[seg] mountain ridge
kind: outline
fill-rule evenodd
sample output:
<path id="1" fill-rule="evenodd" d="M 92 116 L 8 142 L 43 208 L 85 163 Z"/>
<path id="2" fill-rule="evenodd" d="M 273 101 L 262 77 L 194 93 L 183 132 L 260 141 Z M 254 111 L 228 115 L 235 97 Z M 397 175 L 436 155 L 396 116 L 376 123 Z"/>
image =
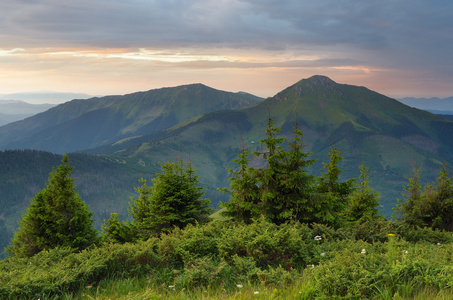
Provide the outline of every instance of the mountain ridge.
<path id="1" fill-rule="evenodd" d="M 84 100 L 73 100 L 52 108 L 25 121 L 0 127 L 0 149 L 18 149 L 29 148 L 59 153 L 67 151 L 78 151 L 99 146 L 105 143 L 112 142 L 166 128 L 207 112 L 220 109 L 237 109 L 247 106 L 253 105 L 263 99 L 246 93 L 233 93 L 216 90 L 201 84 L 193 84 L 170 88 L 154 89 L 149 91 L 133 93 L 120 96 L 114 96 L 96 97 Z"/>
<path id="2" fill-rule="evenodd" d="M 259 150 L 259 140 L 264 139 L 268 115 L 274 119 L 274 125 L 282 128 L 281 134 L 291 138 L 291 128 L 297 119 L 304 135 L 305 151 L 314 152 L 314 157 L 320 161 L 312 170 L 318 173 L 326 159 L 325 155 L 335 143 L 344 157 L 342 164 L 344 170 L 343 178 L 358 177 L 358 167 L 363 160 L 373 172 L 372 179 L 377 189 L 383 191 L 385 212 L 388 217 L 397 198 L 401 196 L 402 185 L 414 164 L 421 165 L 425 171 L 427 179 L 434 179 L 443 161 L 453 161 L 451 140 L 453 129 L 453 122 L 425 111 L 409 107 L 393 99 L 363 87 L 343 84 L 339 84 L 324 76 L 315 76 L 301 81 L 251 107 L 232 112 L 219 111 L 208 113 L 188 122 L 183 126 L 178 125 L 113 147 L 105 146 L 102 151 L 125 159 L 146 161 L 165 160 L 181 153 L 190 153 L 192 162 L 206 173 L 203 183 L 208 186 L 226 186 L 225 167 L 234 167 L 231 162 L 240 151 L 241 139 L 250 151 Z"/>
<path id="3" fill-rule="evenodd" d="M 159 170 L 158 162 L 172 161 L 176 157 L 190 160 L 200 177 L 200 184 L 205 187 L 207 197 L 217 206 L 220 201 L 228 201 L 227 196 L 219 193 L 216 188 L 228 186 L 228 173 L 225 169 L 237 167 L 232 161 L 241 150 L 243 144 L 249 151 L 260 151 L 264 148 L 258 142 L 266 137 L 265 133 L 269 116 L 273 118 L 275 126 L 281 128 L 281 135 L 292 139 L 292 129 L 296 119 L 303 133 L 304 152 L 313 152 L 312 157 L 318 161 L 309 171 L 316 175 L 321 173 L 322 163 L 328 162 L 326 155 L 335 144 L 344 158 L 339 167 L 343 171 L 341 179 L 357 178 L 359 174 L 358 166 L 363 162 L 370 170 L 371 187 L 382 194 L 380 212 L 389 218 L 397 198 L 401 198 L 402 186 L 408 183 L 405 178 L 414 166 L 420 166 L 423 171 L 423 180 L 430 181 L 437 179 L 439 167 L 445 162 L 453 164 L 453 122 L 419 109 L 411 108 L 393 99 L 363 87 L 337 83 L 326 77 L 315 76 L 301 80 L 278 93 L 251 106 L 235 110 L 219 110 L 199 115 L 163 129 L 115 140 L 99 148 L 84 149 L 83 151 L 95 153 L 101 158 L 114 164 L 113 169 L 121 167 L 124 177 L 128 174 L 150 176 Z M 86 188 L 83 192 L 97 216 L 106 216 L 127 206 L 128 197 L 110 197 L 97 204 L 96 196 L 103 193 Z M 96 177 L 99 172 L 78 162 L 76 168 L 86 168 L 81 178 L 89 177 L 92 182 L 101 182 Z M 99 106 L 90 113 L 105 114 L 98 108 L 118 110 L 126 116 L 126 111 L 119 106 Z M 116 192 L 120 195 L 130 194 L 133 190 L 133 185 Z M 82 113 L 87 119 L 84 123 L 88 130 L 93 125 L 87 122 L 95 118 Z M 86 100 L 75 100 L 70 105 L 87 105 Z M 67 140 L 77 142 L 78 136 L 68 134 Z M 193 90 L 194 94 L 205 88 L 198 84 Z M 13 171 L 8 171 L 4 176 L 14 178 Z M 105 124 L 104 130 L 117 130 Z M 250 165 L 257 166 L 261 162 L 254 160 Z M 90 107 L 78 107 L 77 113 Z M 63 127 L 76 126 L 69 121 Z M 15 168 L 27 172 L 27 166 Z M 135 114 L 131 108 L 128 112 L 132 118 Z M 212 98 L 196 98 L 203 102 Z M 102 177 L 104 187 L 110 185 Z M 159 91 L 164 93 L 172 88 Z M 45 136 L 39 136 L 40 139 L 46 140 Z M 184 92 L 184 88 L 180 88 L 178 92 Z M 136 94 L 139 99 L 144 94 Z M 118 99 L 113 98 L 111 104 Z M 133 182 L 137 183 L 138 177 Z"/>

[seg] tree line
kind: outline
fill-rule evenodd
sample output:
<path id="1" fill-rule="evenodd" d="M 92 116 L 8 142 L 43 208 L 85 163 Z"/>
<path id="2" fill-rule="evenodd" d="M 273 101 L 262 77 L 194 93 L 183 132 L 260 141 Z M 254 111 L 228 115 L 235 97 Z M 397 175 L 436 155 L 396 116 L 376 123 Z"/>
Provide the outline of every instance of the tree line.
<path id="1" fill-rule="evenodd" d="M 378 215 L 379 194 L 372 189 L 368 177 L 368 168 L 362 162 L 359 178 L 341 181 L 339 163 L 343 159 L 339 150 L 335 145 L 328 154 L 329 162 L 323 164 L 323 173 L 318 177 L 308 173 L 308 168 L 316 162 L 310 158 L 311 153 L 304 152 L 303 135 L 296 121 L 292 139 L 277 136 L 281 129 L 274 126 L 273 119 L 269 116 L 266 138 L 260 141 L 264 150 L 251 153 L 243 146 L 235 161 L 237 169 L 228 169 L 230 176 L 230 187 L 218 189 L 230 195 L 230 200 L 222 204 L 222 215 L 234 222 L 249 224 L 256 220 L 262 220 L 279 225 L 287 223 L 320 223 L 336 228 L 351 226 L 373 219 L 384 217 Z M 68 155 L 64 154 L 61 165 L 51 172 L 47 186 L 36 194 L 23 217 L 7 251 L 11 255 L 22 257 L 33 256 L 41 251 L 57 247 L 68 247 L 81 250 L 103 242 L 123 243 L 144 240 L 190 224 L 210 222 L 210 199 L 205 199 L 203 188 L 198 185 L 198 177 L 190 162 L 184 162 L 182 158 L 161 164 L 161 172 L 152 180 L 153 184 L 149 186 L 143 177 L 140 181 L 142 185 L 135 189 L 139 197 L 131 197 L 129 212 L 133 221 L 120 221 L 117 213 L 113 213 L 104 223 L 100 237 L 93 226 L 92 213 L 76 192 L 71 173 L 73 169 L 69 164 Z M 417 169 L 408 177 L 409 183 L 404 190 L 404 196 L 395 209 L 395 218 L 413 227 L 428 227 L 453 231 L 453 185 L 444 165 L 436 182 L 425 186 L 422 191 L 419 181 L 421 169 Z M 253 161 L 259 161 L 261 167 L 251 166 Z"/>

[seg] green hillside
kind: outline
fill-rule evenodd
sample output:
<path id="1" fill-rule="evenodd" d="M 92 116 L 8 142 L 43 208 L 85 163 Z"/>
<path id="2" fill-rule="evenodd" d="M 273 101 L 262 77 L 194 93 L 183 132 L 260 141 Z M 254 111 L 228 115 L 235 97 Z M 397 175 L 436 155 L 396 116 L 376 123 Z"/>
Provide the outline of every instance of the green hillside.
<path id="1" fill-rule="evenodd" d="M 312 171 L 316 174 L 322 167 L 322 162 L 327 162 L 325 155 L 335 143 L 345 158 L 342 163 L 343 178 L 358 177 L 358 165 L 363 161 L 370 169 L 372 186 L 382 194 L 381 209 L 386 216 L 390 217 L 397 198 L 401 197 L 402 187 L 407 182 L 405 178 L 411 170 L 413 165 L 422 167 L 424 181 L 432 181 L 437 175 L 440 165 L 444 162 L 453 162 L 453 138 L 453 122 L 427 112 L 405 106 L 397 101 L 362 87 L 338 84 L 323 76 L 315 76 L 301 81 L 255 106 L 235 111 L 221 111 L 210 113 L 160 132 L 115 144 L 110 147 L 103 147 L 102 151 L 129 161 L 142 161 L 148 163 L 179 157 L 182 153 L 190 158 L 195 167 L 199 169 L 201 180 L 214 195 L 216 187 L 228 185 L 226 167 L 234 167 L 230 162 L 240 150 L 242 139 L 249 150 L 259 150 L 260 145 L 259 141 L 265 137 L 265 130 L 269 113 L 277 126 L 282 128 L 281 134 L 290 137 L 293 123 L 297 118 L 304 134 L 304 142 L 307 151 L 313 152 L 313 157 L 319 159 Z"/>
<path id="2" fill-rule="evenodd" d="M 194 84 L 170 88 L 165 88 L 130 94 L 122 96 L 109 96 L 84 100 L 74 100 L 57 106 L 45 112 L 19 122 L 0 127 L 0 149 L 35 149 L 58 153 L 78 151 L 113 143 L 124 138 L 146 134 L 172 126 L 196 116 L 209 112 L 224 109 L 231 110 L 250 106 L 258 103 L 262 99 L 246 93 L 233 93 L 216 90 L 200 84 Z"/>
<path id="3" fill-rule="evenodd" d="M 453 122 L 439 116 L 406 106 L 392 99 L 362 87 L 338 84 L 324 76 L 314 76 L 294 84 L 276 95 L 248 108 L 230 110 L 228 99 L 235 103 L 242 101 L 242 105 L 250 105 L 255 97 L 243 93 L 235 94 L 217 91 L 201 85 L 192 85 L 121 96 L 114 96 L 88 100 L 75 100 L 50 109 L 60 111 L 49 116 L 47 112 L 14 124 L 15 128 L 6 126 L 0 127 L 0 139 L 6 139 L 3 135 L 22 137 L 33 132 L 50 124 L 59 124 L 53 128 L 55 135 L 42 136 L 37 133 L 30 140 L 42 139 L 54 148 L 59 140 L 62 148 L 71 145 L 84 146 L 87 138 L 82 132 L 92 132 L 91 143 L 93 147 L 104 133 L 110 130 L 115 137 L 110 144 L 84 151 L 99 154 L 93 155 L 69 153 L 70 163 L 75 166 L 74 175 L 78 193 L 94 213 L 97 227 L 113 212 L 119 212 L 121 219 L 126 218 L 129 199 L 142 176 L 150 180 L 159 169 L 158 162 L 174 161 L 176 157 L 191 161 L 214 207 L 218 207 L 219 201 L 228 201 L 227 196 L 218 192 L 216 188 L 228 186 L 228 168 L 236 167 L 231 161 L 237 156 L 243 143 L 251 151 L 261 149 L 260 140 L 264 139 L 269 113 L 276 127 L 281 127 L 281 134 L 291 138 L 293 123 L 297 118 L 304 134 L 305 150 L 319 161 L 309 171 L 318 176 L 327 153 L 335 143 L 345 159 L 341 162 L 342 180 L 359 176 L 358 166 L 364 161 L 370 172 L 371 187 L 382 194 L 380 212 L 389 218 L 406 182 L 413 165 L 422 168 L 422 182 L 434 182 L 444 161 L 453 166 Z M 34 194 L 46 184 L 49 171 L 60 163 L 61 156 L 41 151 L 0 151 L 1 174 L 0 207 L 0 228 L 6 228 L 10 235 Z M 183 113 L 192 109 L 187 106 L 183 109 L 176 105 L 177 101 L 194 104 L 194 108 L 208 105 L 210 99 L 226 103 L 224 109 L 204 114 L 195 111 L 196 117 L 186 120 L 166 129 L 154 131 L 151 125 L 170 120 L 183 118 Z M 173 103 L 172 112 L 169 117 L 146 118 L 143 108 L 151 101 L 155 109 L 159 98 L 163 108 Z M 128 137 L 117 132 L 134 132 Z M 32 131 L 20 131 L 28 126 Z M 219 106 L 212 101 L 212 109 Z M 260 161 L 253 161 L 251 165 L 258 165 Z"/>

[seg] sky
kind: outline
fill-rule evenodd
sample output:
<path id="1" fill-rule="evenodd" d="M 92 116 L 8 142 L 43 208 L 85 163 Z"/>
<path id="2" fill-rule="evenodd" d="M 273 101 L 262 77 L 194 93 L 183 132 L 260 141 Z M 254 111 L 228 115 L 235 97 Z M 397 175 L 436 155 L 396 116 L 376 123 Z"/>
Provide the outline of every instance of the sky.
<path id="1" fill-rule="evenodd" d="M 73 1 L 51 0 L 0 0 L 0 94 L 45 91 L 84 93 L 92 95 L 122 94 L 194 83 L 201 83 L 217 89 L 234 92 L 243 91 L 263 97 L 269 97 L 302 79 L 317 75 L 324 75 L 339 83 L 363 86 L 393 98 L 412 97 L 453 97 L 453 0 L 315 0 L 81 0 Z"/>

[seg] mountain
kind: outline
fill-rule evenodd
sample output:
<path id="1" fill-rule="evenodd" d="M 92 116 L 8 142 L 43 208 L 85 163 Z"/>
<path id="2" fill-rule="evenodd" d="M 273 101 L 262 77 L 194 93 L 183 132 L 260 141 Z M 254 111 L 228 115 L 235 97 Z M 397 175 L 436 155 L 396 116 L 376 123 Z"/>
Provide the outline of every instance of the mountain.
<path id="1" fill-rule="evenodd" d="M 41 112 L 45 111 L 54 106 L 55 105 L 49 104 L 32 104 L 19 100 L 0 100 L 0 126 L 27 118 Z"/>
<path id="2" fill-rule="evenodd" d="M 439 98 L 435 97 L 431 98 L 421 98 L 407 97 L 405 98 L 398 99 L 400 102 L 409 106 L 425 110 L 436 114 L 453 115 L 453 97 L 443 98 Z"/>
<path id="3" fill-rule="evenodd" d="M 319 174 L 323 162 L 327 162 L 326 154 L 335 143 L 345 158 L 342 162 L 343 178 L 359 177 L 358 167 L 363 160 L 370 169 L 372 186 L 382 194 L 381 211 L 389 218 L 397 198 L 401 198 L 402 186 L 408 182 L 405 178 L 410 172 L 413 165 L 422 167 L 424 180 L 429 181 L 434 180 L 443 162 L 453 162 L 453 122 L 428 112 L 406 106 L 395 100 L 363 87 L 339 84 L 324 76 L 314 76 L 296 83 L 274 96 L 252 107 L 234 111 L 220 111 L 209 113 L 173 127 L 138 138 L 125 140 L 93 151 L 100 153 L 108 153 L 137 166 L 140 160 L 144 165 L 157 161 L 164 161 L 185 154 L 199 171 L 202 183 L 207 187 L 211 197 L 215 192 L 215 188 L 228 185 L 226 167 L 235 167 L 230 162 L 240 150 L 242 139 L 249 150 L 260 150 L 260 140 L 264 139 L 269 114 L 274 120 L 274 124 L 282 129 L 281 134 L 290 137 L 294 121 L 298 120 L 304 135 L 304 142 L 307 151 L 313 152 L 313 157 L 318 159 L 318 164 L 313 167 L 312 171 Z"/>
<path id="4" fill-rule="evenodd" d="M 28 103 L 40 104 L 45 103 L 54 104 L 54 105 L 68 101 L 74 99 L 87 99 L 93 97 L 89 95 L 81 93 L 73 93 L 51 92 L 25 92 L 23 93 L 4 94 L 0 95 L 0 100 L 19 100 L 24 101 Z"/>
<path id="5" fill-rule="evenodd" d="M 40 137 L 55 149 L 65 150 L 58 145 L 58 137 L 65 146 L 79 144 L 75 149 L 96 154 L 69 153 L 69 159 L 74 168 L 77 190 L 93 211 L 98 229 L 111 212 L 119 212 L 122 219 L 128 215 L 127 209 L 130 195 L 134 195 L 134 187 L 140 186 L 139 178 L 150 180 L 160 168 L 158 163 L 180 157 L 192 163 L 208 198 L 217 206 L 219 201 L 228 201 L 227 195 L 222 195 L 216 188 L 228 186 L 228 168 L 236 168 L 232 161 L 240 151 L 242 143 L 251 151 L 264 149 L 258 141 L 264 139 L 269 115 L 274 119 L 275 126 L 281 127 L 281 134 L 291 139 L 294 122 L 298 121 L 304 136 L 305 150 L 319 161 L 310 170 L 315 176 L 319 174 L 323 163 L 328 161 L 326 155 L 335 143 L 345 160 L 341 161 L 342 179 L 359 177 L 358 166 L 363 162 L 369 167 L 371 186 L 382 195 L 380 210 L 388 218 L 407 181 L 406 177 L 414 166 L 421 167 L 423 182 L 430 182 L 436 179 L 441 165 L 445 162 L 453 166 L 453 122 L 425 111 L 409 107 L 395 100 L 363 87 L 337 83 L 324 76 L 314 76 L 298 82 L 275 95 L 250 106 L 261 99 L 243 93 L 237 94 L 218 91 L 199 84 L 155 90 L 122 96 L 113 96 L 83 100 L 74 100 L 22 121 L 0 127 L 0 140 L 15 139 L 24 144 L 28 138 L 35 146 Z M 8 229 L 12 229 L 36 192 L 44 187 L 51 169 L 60 163 L 61 155 L 35 150 L 0 151 L 0 218 Z M 96 143 L 97 138 L 112 141 Z M 260 161 L 253 161 L 251 165 L 258 165 Z M 207 108 L 220 110 L 207 112 Z M 107 135 L 108 128 L 113 134 Z"/>
<path id="6" fill-rule="evenodd" d="M 73 152 L 100 146 L 118 141 L 122 139 L 135 137 L 172 126 L 199 115 L 216 110 L 232 110 L 254 105 L 263 99 L 246 93 L 233 93 L 216 90 L 201 84 L 193 84 L 171 88 L 165 88 L 130 94 L 122 96 L 109 96 L 84 100 L 73 100 L 57 106 L 44 112 L 22 121 L 0 127 L 0 149 L 24 149 L 28 148 L 48 151 L 56 153 Z"/>

